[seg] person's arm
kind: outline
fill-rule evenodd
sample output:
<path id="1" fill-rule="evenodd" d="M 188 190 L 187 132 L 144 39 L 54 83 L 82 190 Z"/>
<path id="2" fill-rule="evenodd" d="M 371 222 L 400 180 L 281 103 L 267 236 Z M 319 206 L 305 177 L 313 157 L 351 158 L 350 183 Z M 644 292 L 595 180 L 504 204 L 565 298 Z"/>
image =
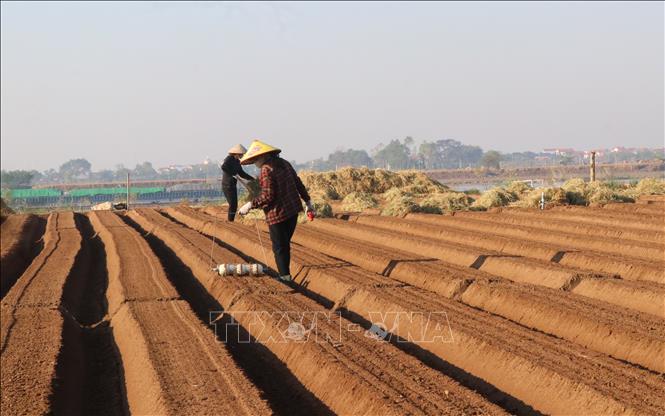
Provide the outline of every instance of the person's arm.
<path id="1" fill-rule="evenodd" d="M 288 163 L 288 167 L 291 173 L 294 177 L 297 190 L 302 200 L 306 202 L 306 203 L 310 201 L 311 199 L 309 194 L 307 190 L 299 176 L 297 174 L 295 170 L 290 163 Z"/>
<path id="2" fill-rule="evenodd" d="M 260 195 L 251 201 L 252 208 L 261 208 L 271 205 L 275 198 L 273 171 L 271 167 L 263 165 L 259 178 L 259 183 L 261 187 L 261 191 Z"/>
<path id="3" fill-rule="evenodd" d="M 250 175 L 245 172 L 242 168 L 242 166 L 241 165 L 238 171 L 238 175 L 243 178 L 251 181 L 255 179 Z"/>

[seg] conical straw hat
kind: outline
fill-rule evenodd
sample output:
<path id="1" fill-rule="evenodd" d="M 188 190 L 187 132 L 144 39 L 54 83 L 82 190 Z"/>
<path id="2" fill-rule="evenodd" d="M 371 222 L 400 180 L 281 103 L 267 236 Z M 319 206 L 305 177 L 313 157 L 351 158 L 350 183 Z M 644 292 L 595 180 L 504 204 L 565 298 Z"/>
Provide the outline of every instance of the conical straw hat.
<path id="1" fill-rule="evenodd" d="M 246 153 L 247 149 L 242 145 L 240 144 L 236 144 L 236 145 L 230 148 L 228 152 L 228 154 L 242 154 Z"/>
<path id="2" fill-rule="evenodd" d="M 250 145 L 248 150 L 240 160 L 240 163 L 244 165 L 252 163 L 256 157 L 273 152 L 277 153 L 281 152 L 281 149 L 276 148 L 258 140 L 254 140 Z"/>

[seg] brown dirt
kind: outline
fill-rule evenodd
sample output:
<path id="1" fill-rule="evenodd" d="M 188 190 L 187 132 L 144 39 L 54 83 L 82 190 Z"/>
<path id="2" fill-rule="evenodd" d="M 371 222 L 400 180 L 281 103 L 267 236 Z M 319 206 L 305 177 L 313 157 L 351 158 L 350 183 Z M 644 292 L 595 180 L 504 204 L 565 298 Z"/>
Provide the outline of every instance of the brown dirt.
<path id="1" fill-rule="evenodd" d="M 275 268 L 265 223 L 236 224 L 220 220 L 220 208 L 137 209 L 122 217 L 112 212 L 54 213 L 41 221 L 44 231 L 41 243 L 37 217 L 11 215 L 2 225 L 3 298 L 0 304 L 0 403 L 2 414 L 126 415 L 131 414 L 469 414 L 664 414 L 665 378 L 665 263 L 651 256 L 663 245 L 665 215 L 655 213 L 661 202 L 609 208 L 582 208 L 469 213 L 423 221 L 363 215 L 299 224 L 292 247 L 293 283 L 286 284 L 270 277 L 218 277 L 210 268 L 217 263 L 260 262 Z M 306 340 L 284 339 L 293 320 L 301 321 L 309 331 Z M 5 287 L 5 265 L 19 265 L 15 284 Z M 367 330 L 377 324 L 387 329 L 383 341 L 369 336 Z M 524 231 L 552 235 L 552 241 L 537 241 Z M 633 250 L 629 256 L 617 251 L 618 244 Z"/>
<path id="2" fill-rule="evenodd" d="M 593 224 L 607 225 L 612 227 L 617 226 L 623 228 L 629 228 L 638 230 L 657 231 L 664 231 L 665 223 L 660 216 L 633 214 L 627 216 L 622 213 L 608 209 L 598 208 L 585 208 L 573 206 L 562 206 L 560 207 L 554 207 L 548 211 L 548 215 L 554 218 L 559 218 L 568 221 L 583 222 Z"/>
<path id="3" fill-rule="evenodd" d="M 439 223 L 438 216 L 421 216 L 418 220 L 408 219 L 397 221 L 389 217 L 360 215 L 362 216 L 349 217 L 349 220 L 390 230 L 395 229 L 405 233 L 424 237 L 454 244 L 460 244 L 485 250 L 493 250 L 509 255 L 523 256 L 540 260 L 557 262 L 562 265 L 587 271 L 620 275 L 623 279 L 642 280 L 665 283 L 665 269 L 654 263 L 638 259 L 626 258 L 621 256 L 570 248 L 565 246 L 517 239 L 487 232 L 480 232 L 472 229 L 455 227 L 450 224 L 443 225 Z"/>
<path id="4" fill-rule="evenodd" d="M 229 353 L 200 322 L 167 279 L 159 261 L 143 238 L 112 212 L 97 211 L 89 214 L 92 224 L 106 247 L 109 282 L 107 293 L 112 331 L 122 357 L 129 408 L 132 413 L 145 414 L 183 413 L 190 414 L 268 414 L 268 409 L 257 390 L 234 363 Z"/>
<path id="5" fill-rule="evenodd" d="M 647 241 L 651 243 L 658 243 L 657 246 L 665 247 L 665 232 L 655 230 L 638 230 L 627 228 L 622 228 L 619 223 L 609 227 L 601 227 L 559 219 L 553 219 L 549 212 L 538 210 L 507 210 L 500 213 L 459 212 L 454 215 L 459 216 L 468 216 L 472 218 L 514 225 L 523 225 L 544 230 L 554 229 L 568 233 L 585 236 L 599 236 L 618 239 L 629 242 L 642 242 Z"/>
<path id="6" fill-rule="evenodd" d="M 81 238 L 74 224 L 74 217 L 72 213 L 52 213 L 49 218 L 44 237 L 44 248 L 2 300 L 0 361 L 2 370 L 1 409 L 3 415 L 24 413 L 37 414 L 46 414 L 51 407 L 56 370 L 56 361 L 62 345 L 61 337 L 64 319 L 58 308 L 62 304 L 63 288 L 81 244 Z"/>
<path id="7" fill-rule="evenodd" d="M 41 237 L 45 231 L 46 219 L 32 215 L 23 214 L 21 215 L 11 215 L 2 223 L 0 234 L 1 238 L 0 267 L 0 298 L 3 298 L 5 295 L 39 252 L 42 247 Z"/>
<path id="8" fill-rule="evenodd" d="M 665 203 L 665 195 L 641 195 L 638 200 L 637 202 L 640 203 L 644 203 L 649 204 L 653 203 L 656 204 L 660 204 Z"/>
<path id="9" fill-rule="evenodd" d="M 665 221 L 665 207 L 658 205 L 627 204 L 611 203 L 613 204 L 607 204 L 603 206 L 603 209 L 622 212 L 625 212 L 633 214 L 644 214 L 656 217 L 660 217 Z"/>
<path id="10" fill-rule="evenodd" d="M 429 223 L 447 225 L 458 228 L 475 230 L 480 232 L 496 234 L 528 241 L 534 241 L 564 246 L 568 248 L 583 250 L 592 250 L 613 255 L 618 255 L 650 261 L 660 262 L 665 268 L 665 255 L 663 245 L 658 243 L 636 242 L 619 241 L 615 239 L 575 235 L 550 229 L 546 233 L 537 228 L 518 225 L 512 225 L 508 227 L 500 223 L 494 223 L 464 216 L 448 216 L 428 214 L 408 214 L 406 218 Z"/>
<path id="11" fill-rule="evenodd" d="M 421 354 L 430 353 L 486 381 L 542 411 L 556 413 L 580 412 L 585 413 L 635 413 L 659 411 L 654 389 L 663 390 L 665 386 L 660 378 L 572 343 L 556 339 L 531 331 L 504 319 L 481 312 L 455 301 L 410 286 L 395 286 L 375 287 L 361 284 L 339 298 L 333 298 L 336 293 L 332 290 L 320 291 L 319 295 L 335 303 L 336 307 L 365 322 L 372 322 L 372 311 L 448 311 L 456 342 L 450 343 L 410 342 L 418 347 Z M 205 232 L 215 234 L 236 246 L 238 240 L 252 238 L 234 233 L 235 229 L 243 226 L 220 223 L 213 229 L 213 218 L 180 208 L 168 212 L 194 228 L 200 227 Z M 312 290 L 311 281 L 324 274 L 333 281 L 337 273 L 335 269 L 304 267 L 295 253 L 291 260 L 302 271 L 295 279 L 299 282 L 307 281 L 307 289 Z M 413 329 L 412 324 L 394 327 L 393 333 L 409 341 L 408 331 Z M 635 400 L 635 390 L 652 397 Z M 247 253 L 256 258 L 258 249 Z"/>
<path id="12" fill-rule="evenodd" d="M 307 342 L 272 342 L 269 337 L 278 338 L 288 322 L 269 318 L 261 323 L 263 330 L 255 339 L 268 348 L 289 367 L 308 388 L 334 411 L 341 414 L 404 413 L 455 414 L 461 412 L 499 413 L 500 409 L 483 404 L 483 400 L 445 376 L 430 369 L 386 343 L 377 343 L 350 329 L 352 322 L 343 322 L 341 329 L 332 322 L 319 321 Z M 310 300 L 267 277 L 239 279 L 215 277 L 209 270 L 208 263 L 209 240 L 175 223 L 167 224 L 153 211 L 142 210 L 131 214 L 132 218 L 178 252 L 183 261 L 190 267 L 197 279 L 241 325 L 248 327 L 253 323 L 251 317 L 237 311 L 264 311 L 273 313 L 283 311 L 306 311 L 313 313 L 326 314 L 331 313 Z M 236 262 L 243 260 L 223 247 L 217 246 L 214 254 L 215 262 Z M 338 339 L 340 345 L 330 342 L 314 342 L 318 340 Z M 411 379 L 407 374 L 418 374 L 418 380 Z"/>
<path id="13" fill-rule="evenodd" d="M 404 266 L 412 270 L 398 269 L 389 276 L 429 290 L 444 294 L 436 288 L 431 279 L 427 279 L 429 286 L 417 282 L 423 280 L 423 276 L 439 276 L 441 272 L 424 271 L 423 264 L 433 267 L 444 265 L 448 267 L 454 265 L 474 268 L 492 275 L 518 282 L 571 291 L 585 296 L 661 317 L 665 315 L 662 305 L 665 304 L 665 287 L 649 282 L 631 282 L 562 265 L 560 261 L 571 253 L 556 256 L 557 262 L 548 262 L 521 257 L 517 251 L 511 251 L 509 255 L 488 251 L 479 251 L 475 248 L 426 238 L 427 232 L 434 233 L 436 227 L 385 217 L 361 216 L 353 223 L 345 223 L 339 220 L 321 220 L 302 228 L 296 236 L 302 243 L 323 250 L 336 257 L 368 267 L 368 252 L 376 262 L 372 269 L 380 273 L 396 258 L 412 258 Z M 336 237 L 321 241 L 316 234 L 324 231 L 332 234 Z M 430 256 L 446 263 L 433 262 L 422 256 Z M 361 244 L 350 241 L 348 237 L 363 240 Z M 421 255 L 421 262 L 413 262 L 413 256 Z M 460 237 L 460 233 L 450 234 L 450 240 Z M 307 227 L 314 228 L 316 232 L 306 232 Z M 390 247 L 390 255 L 386 251 L 386 246 Z M 479 239 L 484 246 L 488 242 Z M 476 256 L 469 259 L 470 252 Z M 418 232 L 417 236 L 409 233 Z"/>
<path id="14" fill-rule="evenodd" d="M 410 284 L 450 297 L 460 298 L 467 304 L 484 309 L 545 332 L 580 343 L 580 339 L 589 337 L 584 346 L 594 345 L 597 350 L 661 372 L 665 369 L 662 357 L 665 352 L 665 324 L 657 319 L 616 308 L 602 302 L 595 302 L 581 297 L 543 288 L 504 282 L 500 284 L 490 275 L 471 269 L 461 269 L 443 262 L 428 262 L 424 257 L 420 263 L 413 258 L 407 260 L 411 270 L 402 277 L 386 271 L 395 258 L 405 258 L 403 253 L 386 247 L 401 247 L 415 253 L 423 249 L 417 244 L 399 244 L 398 237 L 388 236 L 367 229 L 358 224 L 345 224 L 338 220 L 321 220 L 316 222 L 315 231 L 302 227 L 294 240 L 333 256 L 339 257 L 367 268 L 366 256 L 368 252 L 382 252 L 385 260 L 377 265 L 385 274 Z M 428 276 L 428 281 L 457 279 L 467 282 L 455 292 L 437 290 L 438 286 L 411 278 L 409 276 Z M 615 343 L 593 342 L 604 338 L 607 333 L 622 337 L 621 348 L 626 348 L 617 353 Z M 650 321 L 649 328 L 660 328 L 658 333 L 640 330 L 643 324 L 634 325 L 636 316 L 640 317 L 639 322 Z M 555 289 L 568 290 L 572 287 L 577 288 L 581 283 L 578 275 L 576 281 L 569 280 Z M 616 311 L 616 315 L 608 314 L 604 325 L 599 326 L 598 310 Z M 634 304 L 644 299 L 631 296 L 625 285 L 616 285 L 624 289 L 621 299 L 634 299 Z M 364 242 L 359 244 L 343 235 L 359 235 L 364 233 Z M 596 291 L 603 293 L 604 300 L 613 301 L 607 294 L 607 286 L 599 286 Z M 599 294 L 585 286 L 582 292 L 597 298 Z M 636 350 L 642 350 L 646 355 L 635 362 Z M 644 339 L 651 339 L 646 347 L 639 346 Z M 302 239 L 303 232 L 308 233 L 308 238 Z M 632 325 L 631 335 L 625 332 Z M 321 243 L 317 241 L 330 242 L 335 244 Z M 595 280 L 617 280 L 596 278 Z M 526 292 L 521 288 L 530 288 Z M 520 308 L 513 307 L 520 303 Z M 577 322 L 576 326 L 568 323 Z"/>

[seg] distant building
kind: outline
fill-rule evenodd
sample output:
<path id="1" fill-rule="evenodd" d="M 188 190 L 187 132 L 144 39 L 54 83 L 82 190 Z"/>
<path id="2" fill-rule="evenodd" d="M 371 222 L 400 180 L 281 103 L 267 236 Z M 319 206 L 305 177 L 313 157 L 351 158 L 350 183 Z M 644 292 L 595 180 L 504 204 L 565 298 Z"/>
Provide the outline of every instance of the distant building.
<path id="1" fill-rule="evenodd" d="M 548 148 L 550 149 L 545 149 L 544 148 L 543 153 L 556 155 L 557 156 L 570 156 L 578 153 L 579 152 L 574 149 L 570 148 Z"/>

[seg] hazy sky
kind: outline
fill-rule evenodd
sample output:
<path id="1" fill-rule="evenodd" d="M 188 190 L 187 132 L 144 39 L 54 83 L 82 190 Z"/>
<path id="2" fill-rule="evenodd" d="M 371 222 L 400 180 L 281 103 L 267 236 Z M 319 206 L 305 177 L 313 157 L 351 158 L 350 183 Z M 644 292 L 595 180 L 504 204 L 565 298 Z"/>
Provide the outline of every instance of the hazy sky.
<path id="1" fill-rule="evenodd" d="M 232 144 L 258 138 L 283 148 L 285 158 L 303 161 L 326 155 L 338 148 L 370 148 L 379 143 L 410 135 L 418 140 L 450 138 L 500 151 L 537 150 L 548 147 L 664 146 L 664 3 L 306 3 L 182 3 L 2 2 L 1 9 L 1 168 L 54 169 L 70 158 L 86 157 L 96 170 L 149 160 L 157 167 L 175 163 L 199 163 L 206 157 L 221 158 Z"/>

